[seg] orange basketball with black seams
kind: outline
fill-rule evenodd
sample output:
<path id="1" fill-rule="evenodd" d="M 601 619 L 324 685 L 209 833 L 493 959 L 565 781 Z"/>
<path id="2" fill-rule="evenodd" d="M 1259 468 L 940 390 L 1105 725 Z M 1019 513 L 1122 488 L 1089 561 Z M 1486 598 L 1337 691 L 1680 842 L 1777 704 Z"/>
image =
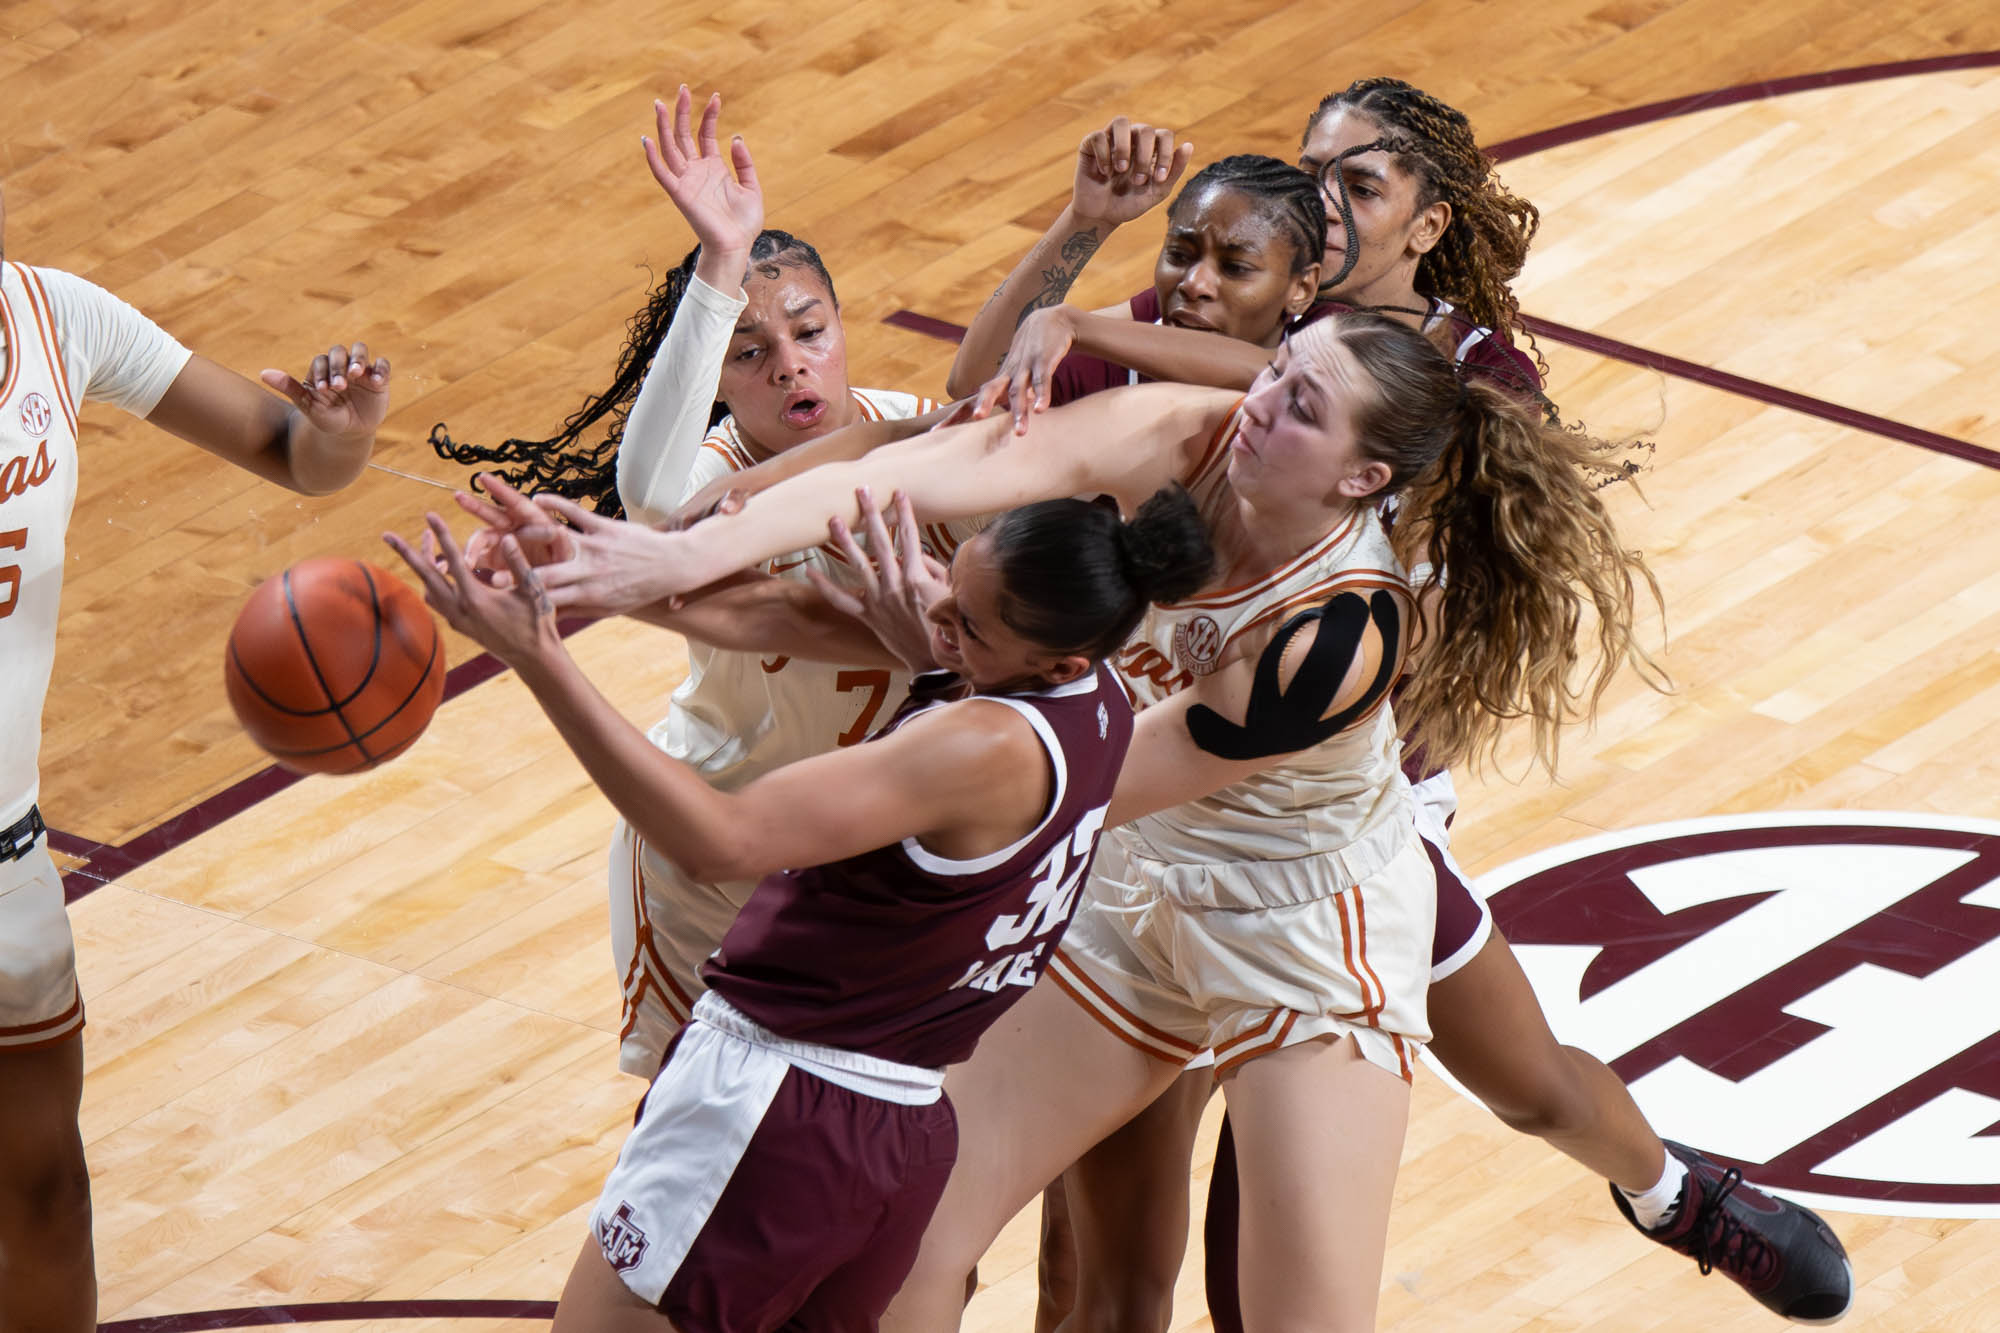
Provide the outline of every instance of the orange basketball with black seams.
<path id="1" fill-rule="evenodd" d="M 416 592 L 378 566 L 348 558 L 316 558 L 303 561 L 257 587 L 240 613 L 229 638 L 225 668 L 228 699 L 247 733 L 283 766 L 304 773 L 352 773 L 371 768 L 400 754 L 419 738 L 443 696 L 446 672 L 444 648 L 437 624 Z"/>

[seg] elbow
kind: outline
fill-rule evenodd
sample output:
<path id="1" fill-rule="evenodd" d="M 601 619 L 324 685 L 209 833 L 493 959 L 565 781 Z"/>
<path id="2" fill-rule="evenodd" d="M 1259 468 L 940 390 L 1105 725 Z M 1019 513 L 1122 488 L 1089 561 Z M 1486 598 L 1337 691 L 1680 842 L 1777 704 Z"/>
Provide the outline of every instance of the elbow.
<path id="1" fill-rule="evenodd" d="M 679 846 L 660 845 L 682 873 L 698 883 L 713 884 L 759 878 L 769 867 L 763 864 L 749 839 L 728 833 L 719 833 L 709 837 L 682 841 Z"/>
<path id="2" fill-rule="evenodd" d="M 670 857 L 686 876 L 698 883 L 714 884 L 761 878 L 765 868 L 755 864 L 751 859 L 739 852 L 721 849 L 709 849 L 689 855 L 674 855 Z"/>

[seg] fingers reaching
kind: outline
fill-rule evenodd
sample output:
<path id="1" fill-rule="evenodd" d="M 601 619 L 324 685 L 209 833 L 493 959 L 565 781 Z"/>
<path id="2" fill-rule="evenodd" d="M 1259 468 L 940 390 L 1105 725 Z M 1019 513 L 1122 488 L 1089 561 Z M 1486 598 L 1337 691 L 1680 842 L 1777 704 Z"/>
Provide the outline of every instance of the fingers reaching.
<path id="1" fill-rule="evenodd" d="M 548 512 L 556 515 L 571 526 L 582 532 L 588 532 L 603 529 L 613 522 L 565 497 L 549 493 L 543 493 L 533 497 L 533 503 Z"/>

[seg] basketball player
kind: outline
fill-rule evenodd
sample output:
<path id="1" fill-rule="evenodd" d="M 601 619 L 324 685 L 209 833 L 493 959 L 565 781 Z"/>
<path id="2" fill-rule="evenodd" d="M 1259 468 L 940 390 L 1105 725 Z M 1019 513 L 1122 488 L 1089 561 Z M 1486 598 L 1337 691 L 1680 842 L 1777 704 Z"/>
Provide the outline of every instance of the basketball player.
<path id="1" fill-rule="evenodd" d="M 763 230 L 763 197 L 748 146 L 737 136 L 724 155 L 718 138 L 721 97 L 711 96 L 696 127 L 690 90 L 681 85 L 672 112 L 656 102 L 657 141 L 645 141 L 648 166 L 700 243 L 654 290 L 634 326 L 613 382 L 548 441 L 511 440 L 492 449 L 433 439 L 442 454 L 461 462 L 512 461 L 499 476 L 653 522 L 667 518 L 697 495 L 721 496 L 741 472 L 861 422 L 879 423 L 868 432 L 843 432 L 842 442 L 880 442 L 922 430 L 941 416 L 937 403 L 905 392 L 850 388 L 837 297 L 818 252 L 786 232 Z M 689 672 L 651 735 L 656 745 L 729 791 L 787 764 L 860 741 L 896 708 L 910 679 L 894 662 L 864 665 L 807 660 L 795 654 L 727 650 L 696 638 L 689 644 Z M 614 833 L 609 877 L 613 962 L 622 992 L 620 1069 L 649 1079 L 703 988 L 699 970 L 755 887 L 755 879 L 694 880 L 624 823 Z M 834 573 L 842 564 L 836 548 L 822 544 L 765 562 L 764 570 L 803 583 L 811 572 Z M 938 525 L 925 533 L 925 550 L 943 561 L 978 524 Z M 605 442 L 583 448 L 583 433 L 610 415 Z M 476 539 L 469 550 L 476 566 L 496 565 L 491 548 Z M 673 616 L 653 615 L 666 628 L 689 628 Z"/>
<path id="2" fill-rule="evenodd" d="M 1122 645 L 1152 600 L 1186 595 L 1206 579 L 1214 558 L 1191 498 L 1169 489 L 1145 502 L 1129 524 L 1101 505 L 1058 499 L 1007 512 L 962 547 L 930 604 L 909 666 L 944 670 L 918 676 L 907 701 L 869 741 L 777 769 L 729 793 L 647 742 L 581 677 L 557 633 L 552 605 L 512 537 L 502 542 L 513 585 L 500 591 L 471 576 L 441 519 L 430 520 L 446 569 L 392 538 L 448 621 L 514 666 L 593 777 L 651 847 L 699 882 L 759 881 L 701 977 L 709 988 L 675 1039 L 605 1187 L 556 1316 L 557 1330 L 651 1329 L 759 1333 L 781 1327 L 871 1330 L 907 1271 L 955 1154 L 954 1106 L 941 1093 L 944 1067 L 965 1060 L 983 1031 L 1035 983 L 1070 918 L 1132 730 L 1131 710 L 1102 658 Z M 823 651 L 831 642 L 825 606 L 804 608 L 798 632 L 764 639 L 772 651 Z M 872 547 L 889 575 L 898 562 L 864 491 Z M 835 658 L 887 663 L 882 645 L 848 636 Z M 751 588 L 789 600 L 814 590 L 767 578 Z M 902 507 L 903 553 L 916 554 L 916 520 Z"/>
<path id="3" fill-rule="evenodd" d="M 388 404 L 389 365 L 355 342 L 314 358 L 303 384 L 281 371 L 265 370 L 261 379 L 285 399 L 188 350 L 131 306 L 78 276 L 4 261 L 4 197 L 0 197 L 0 333 L 6 361 L 0 376 L 0 657 L 7 689 L 0 705 L 0 1089 L 0 1331 L 83 1333 L 97 1326 L 90 1198 L 78 1113 L 82 1086 L 84 1017 L 62 884 L 49 853 L 37 800 L 40 717 L 54 658 L 65 532 L 78 485 L 78 408 L 86 399 L 111 403 L 251 473 L 305 495 L 330 494 L 360 476 Z"/>
<path id="4" fill-rule="evenodd" d="M 1633 583 L 1645 566 L 1623 548 L 1586 476 L 1587 447 L 1505 393 L 1460 377 L 1421 335 L 1379 315 L 1322 319 L 1288 341 L 1248 397 L 1176 384 L 1117 388 L 1056 409 L 1008 447 L 1010 420 L 943 429 L 758 494 L 741 511 L 674 534 L 603 521 L 549 496 L 542 503 L 583 524 L 541 576 L 557 606 L 613 611 L 706 583 L 802 540 L 829 516 L 828 491 L 856 484 L 902 487 L 931 519 L 1055 493 L 1107 492 L 1129 506 L 1169 479 L 1190 484 L 1216 541 L 1219 573 L 1202 595 L 1152 614 L 1117 667 L 1143 709 L 1108 822 L 1116 829 L 1049 976 L 952 1076 L 960 1116 L 961 1158 L 891 1322 L 928 1331 L 956 1324 L 965 1275 L 1002 1224 L 1063 1168 L 1159 1094 L 1198 1050 L 1213 1049 L 1238 1127 L 1245 1207 L 1246 1315 L 1253 1329 L 1308 1322 L 1351 1330 L 1371 1325 L 1414 1050 L 1422 1040 L 1435 889 L 1414 825 L 1387 698 L 1411 634 L 1413 600 L 1381 522 L 1379 500 L 1437 465 L 1494 479 L 1492 486 L 1452 491 L 1431 532 L 1431 561 L 1474 560 L 1490 577 L 1444 584 L 1445 613 L 1409 699 L 1414 726 L 1446 757 L 1490 747 L 1504 714 L 1540 718 L 1545 752 L 1556 724 L 1578 710 L 1561 682 L 1581 678 L 1586 710 L 1622 660 L 1640 655 L 1631 634 Z M 1606 630 L 1590 667 L 1565 627 L 1583 602 Z"/>
<path id="5" fill-rule="evenodd" d="M 1558 1043 L 1511 949 L 1449 851 L 1449 827 L 1458 803 L 1449 772 L 1412 747 L 1407 763 L 1421 832 L 1437 873 L 1439 900 L 1430 1003 L 1433 1055 L 1510 1126 L 1537 1135 L 1611 1182 L 1616 1207 L 1644 1234 L 1739 1283 L 1769 1309 L 1807 1321 L 1837 1317 L 1852 1302 L 1852 1276 L 1836 1237 L 1816 1215 L 1764 1194 L 1688 1147 L 1664 1144 L 1614 1073 L 1587 1052 Z M 1328 219 L 1319 302 L 1301 323 L 1350 307 L 1377 310 L 1423 332 L 1467 374 L 1532 398 L 1542 387 L 1537 363 L 1513 345 L 1520 307 L 1508 284 L 1519 273 L 1539 219 L 1533 205 L 1502 187 L 1463 113 L 1398 79 L 1360 79 L 1315 107 L 1302 137 L 1298 165 L 1323 182 Z M 981 320 L 1023 321 L 998 370 L 982 389 L 975 415 L 1010 400 L 1018 418 L 1061 396 L 1067 352 L 1114 353 L 1138 371 L 1189 382 L 1244 386 L 1256 372 L 1256 355 L 1240 341 L 1057 305 L 1109 230 L 1141 212 L 1173 135 L 1120 120 L 1082 141 L 1073 203 L 1012 275 Z M 1084 1317 L 1134 1329 L 1165 1328 L 1185 1243 L 1178 1219 L 1202 1097 L 1191 1087 L 1077 1169 L 1108 1200 L 1125 1200 L 1122 1217 L 1100 1229 L 1098 1245 L 1114 1247 L 1086 1269 L 1086 1287 Z M 1236 1211 L 1233 1137 L 1226 1119 L 1211 1184 L 1206 1241 L 1211 1312 L 1223 1333 L 1240 1328 L 1235 1295 Z M 954 366 L 954 391 L 974 392 L 965 380 L 992 363 L 993 351 L 968 337 Z M 1067 1309 L 1059 1283 L 1047 1295 Z"/>

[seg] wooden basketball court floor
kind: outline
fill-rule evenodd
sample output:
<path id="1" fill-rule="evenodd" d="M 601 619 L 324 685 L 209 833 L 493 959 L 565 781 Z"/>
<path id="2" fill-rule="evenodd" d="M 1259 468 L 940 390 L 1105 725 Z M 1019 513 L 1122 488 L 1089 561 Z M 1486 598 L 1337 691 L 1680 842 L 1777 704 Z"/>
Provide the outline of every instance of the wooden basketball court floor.
<path id="1" fill-rule="evenodd" d="M 400 473 L 457 481 L 422 441 L 435 420 L 476 438 L 549 427 L 602 381 L 642 291 L 691 242 L 638 159 L 652 95 L 719 86 L 766 179 L 770 221 L 815 240 L 840 283 L 855 383 L 938 392 L 952 348 L 921 330 L 966 318 L 1066 197 L 1074 141 L 1117 111 L 1183 128 L 1203 160 L 1238 150 L 1290 153 L 1312 103 L 1360 74 L 1408 76 L 1466 109 L 1545 222 L 1521 291 L 1567 416 L 1658 443 L 1653 471 L 1614 502 L 1665 584 L 1672 696 L 1621 681 L 1595 734 L 1570 737 L 1559 784 L 1522 773 L 1521 755 L 1464 789 L 1456 850 L 1475 873 L 1591 834 L 1707 815 L 1842 809 L 1990 818 L 2000 806 L 2000 416 L 2000 66 L 2000 13 L 1984 0 L 1907 7 L 1721 0 L 1552 0 L 1548 3 L 1049 3 L 641 5 L 630 0 L 364 0 L 324 12 L 238 0 L 0 0 L 9 257 L 76 270 L 138 303 L 198 350 L 251 373 L 355 336 L 394 358 L 396 405 L 377 458 Z M 616 1073 L 602 878 L 611 815 L 513 681 L 454 643 L 455 693 L 420 746 L 375 775 L 283 784 L 233 726 L 221 690 L 222 637 L 252 584 L 311 553 L 376 554 L 383 527 L 409 532 L 444 493 L 383 470 L 336 498 L 301 502 L 106 411 L 88 411 L 42 802 L 68 863 L 89 1021 L 86 1105 L 105 1319 L 158 1330 L 315 1318 L 354 1328 L 533 1328 L 558 1290 L 642 1085 Z M 1380 1319 L 1388 1329 L 1752 1329 L 1776 1326 L 1736 1291 L 1634 1238 L 1584 1172 L 1419 1075 Z M 1965 1331 L 2000 1326 L 2000 1221 L 1836 1212 L 1862 1286 L 1850 1328 Z M 685 665 L 671 636 L 610 623 L 571 638 L 587 669 L 635 719 L 651 722 Z M 1021 1329 L 1033 1305 L 1032 1226 L 1022 1219 L 994 1247 L 967 1327 Z M 1158 229 L 1135 224 L 1092 267 L 1078 298 L 1111 301 L 1147 283 Z M 1197 1247 L 1184 1274 L 1175 1327 L 1203 1327 Z M 1190 1188 L 1204 1188 L 1212 1122 Z"/>

